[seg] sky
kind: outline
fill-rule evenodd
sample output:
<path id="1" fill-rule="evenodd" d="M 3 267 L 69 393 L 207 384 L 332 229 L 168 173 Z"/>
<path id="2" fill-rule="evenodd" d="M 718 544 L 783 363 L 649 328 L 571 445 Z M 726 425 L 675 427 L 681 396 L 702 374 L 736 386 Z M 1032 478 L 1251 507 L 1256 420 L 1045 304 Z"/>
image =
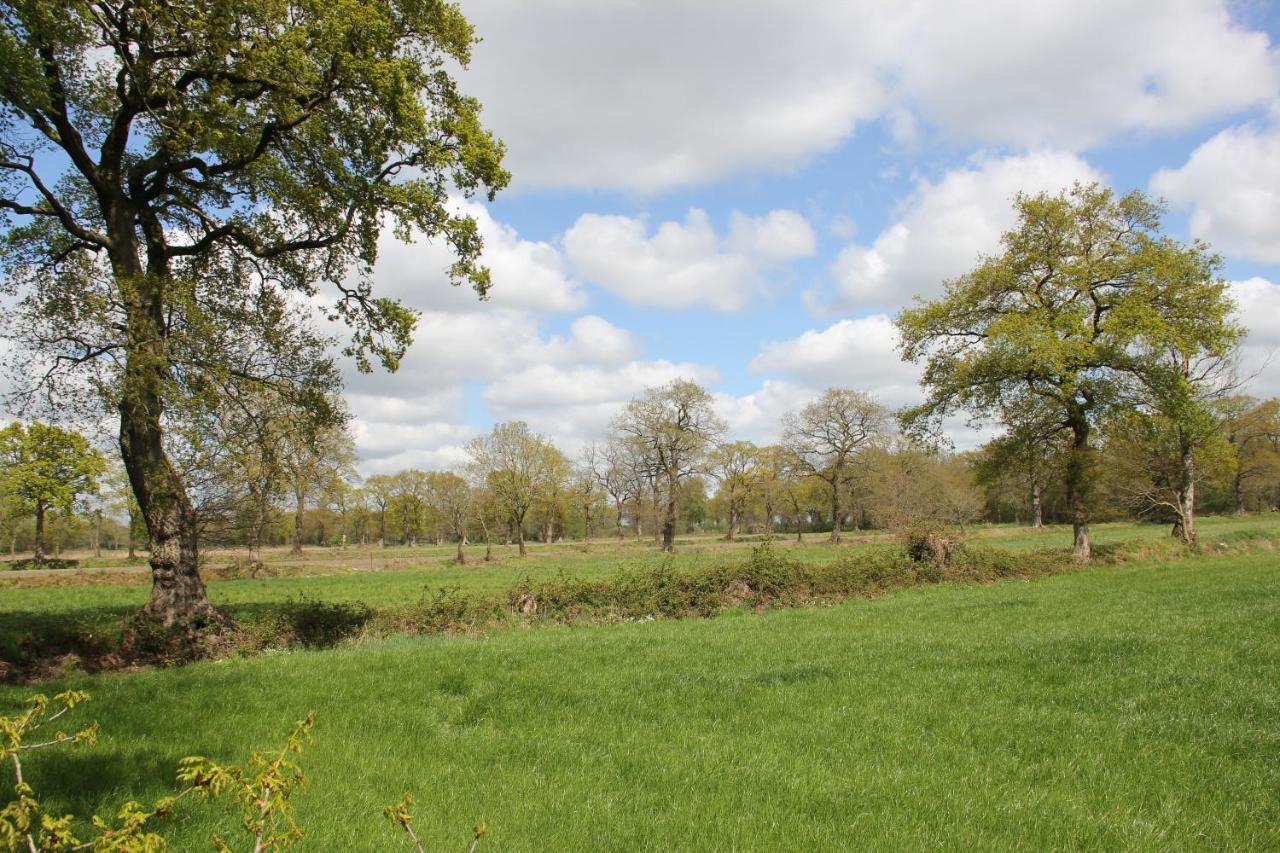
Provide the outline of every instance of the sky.
<path id="1" fill-rule="evenodd" d="M 903 306 L 941 294 L 942 281 L 967 272 L 1013 223 L 1011 197 L 1097 179 L 1121 192 L 1136 188 L 1167 200 L 1166 232 L 1181 240 L 1204 239 L 1219 253 L 1249 334 L 1244 362 L 1256 396 L 1280 395 L 1280 362 L 1265 361 L 1280 344 L 1280 9 L 1266 2 L 1199 0 L 916 0 L 912 2 L 659 0 L 461 0 L 481 40 L 460 85 L 484 104 L 484 122 L 506 142 L 513 183 L 492 203 L 460 202 L 481 224 L 494 285 L 488 302 L 447 284 L 447 251 L 425 240 L 403 245 L 387 234 L 375 274 L 376 287 L 423 312 L 414 345 L 397 374 L 346 375 L 362 468 L 368 474 L 457 465 L 467 439 L 501 421 L 520 418 L 572 451 L 606 432 L 611 418 L 643 388 L 685 376 L 708 386 L 733 436 L 764 443 L 777 438 L 781 416 L 832 385 L 871 391 L 892 407 L 919 400 L 918 368 L 899 360 L 892 318 Z M 963 448 L 983 435 L 957 421 L 954 439 Z"/>
<path id="2" fill-rule="evenodd" d="M 834 385 L 869 391 L 893 408 L 919 399 L 918 368 L 899 360 L 892 317 L 916 298 L 937 297 L 945 280 L 965 273 L 1012 226 L 1014 193 L 1060 190 L 1078 179 L 1149 192 L 1168 201 L 1167 232 L 1180 240 L 1203 239 L 1219 252 L 1249 334 L 1244 362 L 1255 396 L 1280 394 L 1280 314 L 1280 7 L 1270 0 L 900 0 L 697 0 L 459 0 L 482 40 L 458 81 L 484 104 L 483 120 L 507 145 L 512 184 L 491 203 L 457 200 L 481 225 L 494 286 L 487 302 L 447 283 L 448 250 L 425 239 L 406 245 L 385 234 L 375 275 L 376 290 L 422 312 L 415 343 L 397 373 L 344 371 L 363 473 L 458 465 L 466 441 L 501 421 L 521 418 L 571 452 L 606 433 L 610 419 L 642 389 L 684 376 L 708 386 L 732 436 L 762 443 L 777 439 L 781 416 Z M 955 444 L 969 447 L 984 434 L 956 422 Z"/>

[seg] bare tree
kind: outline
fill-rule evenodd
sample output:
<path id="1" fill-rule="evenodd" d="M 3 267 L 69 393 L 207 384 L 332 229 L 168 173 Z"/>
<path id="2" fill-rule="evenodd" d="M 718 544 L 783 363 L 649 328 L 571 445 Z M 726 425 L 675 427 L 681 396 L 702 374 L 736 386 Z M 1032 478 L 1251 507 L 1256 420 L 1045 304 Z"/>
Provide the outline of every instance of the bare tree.
<path id="1" fill-rule="evenodd" d="M 844 512 L 841 502 L 842 490 L 850 486 L 855 472 L 854 465 L 866 450 L 882 442 L 889 435 L 890 413 L 873 395 L 847 389 L 829 388 L 816 400 L 784 418 L 783 442 L 802 471 L 825 482 L 830 492 L 832 523 L 831 542 L 840 543 L 841 525 Z"/>
<path id="2" fill-rule="evenodd" d="M 661 488 L 665 504 L 663 515 L 661 546 L 664 551 L 673 551 L 680 483 L 700 468 L 707 449 L 727 428 L 713 412 L 711 395 L 703 388 L 690 380 L 678 379 L 666 385 L 647 389 L 640 397 L 633 399 L 613 424 L 616 432 L 634 438 L 652 464 L 655 485 Z"/>

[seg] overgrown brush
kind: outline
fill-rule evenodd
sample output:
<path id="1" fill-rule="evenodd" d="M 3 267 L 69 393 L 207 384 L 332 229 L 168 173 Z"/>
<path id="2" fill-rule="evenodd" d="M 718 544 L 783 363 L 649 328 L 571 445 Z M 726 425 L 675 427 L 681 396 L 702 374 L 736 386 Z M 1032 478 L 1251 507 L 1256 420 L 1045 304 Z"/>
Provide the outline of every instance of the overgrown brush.
<path id="1" fill-rule="evenodd" d="M 30 680 L 139 665 L 169 665 L 194 659 L 253 653 L 268 648 L 324 648 L 347 642 L 396 634 L 478 633 L 518 625 L 590 623 L 711 616 L 732 608 L 763 609 L 833 602 L 856 597 L 873 597 L 906 587 L 947 582 L 982 583 L 1036 577 L 1080 568 L 1062 549 L 1017 552 L 960 540 L 943 532 L 927 531 L 920 536 L 906 535 L 896 544 L 867 546 L 822 563 L 803 562 L 765 538 L 743 560 L 705 563 L 681 569 L 668 557 L 656 565 L 628 565 L 612 576 L 586 579 L 561 573 L 543 580 L 528 575 L 504 592 L 464 592 L 459 586 L 426 589 L 416 601 L 392 608 L 372 608 L 362 603 L 333 603 L 303 597 L 291 598 L 272 617 L 233 636 L 215 631 L 194 648 L 187 638 L 153 628 L 129 626 L 122 643 L 99 628 L 91 630 L 51 617 L 42 619 L 21 635 L 0 637 L 0 680 Z M 1243 531 L 1205 540 L 1190 549 L 1172 539 L 1096 547 L 1094 565 L 1113 565 L 1130 561 L 1273 550 L 1278 546 L 1272 535 Z"/>

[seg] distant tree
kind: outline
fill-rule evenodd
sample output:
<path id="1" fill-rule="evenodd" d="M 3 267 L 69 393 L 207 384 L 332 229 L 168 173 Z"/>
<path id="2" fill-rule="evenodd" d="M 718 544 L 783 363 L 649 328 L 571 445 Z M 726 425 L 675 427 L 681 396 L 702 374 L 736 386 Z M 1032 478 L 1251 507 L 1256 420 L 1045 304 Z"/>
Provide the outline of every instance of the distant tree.
<path id="1" fill-rule="evenodd" d="M 294 501 L 294 524 L 292 554 L 302 553 L 306 501 L 311 495 L 332 490 L 337 482 L 354 479 L 356 455 L 354 440 L 348 428 L 349 416 L 343 404 L 335 400 L 323 408 L 323 417 L 308 416 L 303 413 L 291 421 L 285 435 L 280 457 L 282 470 L 289 483 Z"/>
<path id="2" fill-rule="evenodd" d="M 370 502 L 372 510 L 377 516 L 378 522 L 378 544 L 379 548 L 385 547 L 387 536 L 387 513 L 392 499 L 396 492 L 396 482 L 393 476 L 387 475 L 372 475 L 365 480 L 364 490 Z"/>
<path id="3" fill-rule="evenodd" d="M 974 461 L 977 481 L 989 488 L 1002 481 L 1013 481 L 1029 505 L 1032 528 L 1042 528 L 1044 518 L 1044 492 L 1050 476 L 1060 469 L 1059 461 L 1066 450 L 1063 425 L 1052 413 L 1036 405 L 1037 400 L 1031 399 L 1014 411 L 1007 410 L 1002 413 L 1001 420 L 1005 426 L 1005 432 L 982 447 Z"/>
<path id="4" fill-rule="evenodd" d="M 613 423 L 616 433 L 632 437 L 651 462 L 657 479 L 665 494 L 661 546 L 664 551 L 673 551 L 677 520 L 677 508 L 681 483 L 700 469 L 707 450 L 725 430 L 725 425 L 713 412 L 711 394 L 694 382 L 678 378 L 667 385 L 646 389 L 641 396 L 633 399 Z"/>
<path id="5" fill-rule="evenodd" d="M 120 419 L 120 449 L 150 534 L 153 589 L 142 615 L 168 625 L 218 621 L 198 574 L 198 518 L 165 446 L 166 411 L 178 385 L 187 393 L 243 376 L 240 356 L 300 320 L 290 305 L 316 304 L 325 317 L 354 326 L 351 352 L 362 370 L 376 360 L 393 370 L 409 342 L 415 315 L 396 301 L 374 295 L 370 278 L 384 226 L 406 240 L 413 231 L 444 239 L 458 257 L 450 275 L 484 293 L 490 278 L 477 263 L 481 246 L 475 221 L 455 211 L 450 192 L 492 194 L 507 183 L 502 146 L 479 124 L 479 103 L 459 93 L 450 70 L 469 61 L 474 31 L 455 5 L 431 0 L 367 0 L 358 4 L 274 2 L 199 3 L 14 0 L 0 10 L 0 227 L 7 244 L 0 256 L 9 289 L 20 293 L 14 334 L 55 372 L 70 368 L 88 376 Z M 277 374 L 256 372 L 247 378 L 269 386 Z M 330 285 L 332 297 L 320 301 L 320 284 Z"/>
<path id="6" fill-rule="evenodd" d="M 445 525 L 456 542 L 456 551 L 455 562 L 462 566 L 466 561 L 464 549 L 470 520 L 473 514 L 473 505 L 475 494 L 465 479 L 456 473 L 448 472 L 429 472 L 426 479 L 427 493 L 427 501 L 444 521 Z"/>
<path id="7" fill-rule="evenodd" d="M 894 447 L 876 449 L 869 460 L 869 478 L 872 512 L 880 527 L 898 530 L 953 526 L 963 528 L 981 517 L 982 501 L 966 459 L 906 440 L 899 440 Z"/>
<path id="8" fill-rule="evenodd" d="M 829 388 L 815 401 L 784 417 L 783 442 L 796 466 L 808 476 L 814 477 L 827 484 L 832 518 L 831 542 L 839 544 L 841 536 L 841 524 L 844 514 L 841 498 L 855 474 L 855 464 L 863 454 L 884 441 L 890 433 L 890 412 L 871 395 L 847 389 Z"/>
<path id="9" fill-rule="evenodd" d="M 489 434 L 477 437 L 468 443 L 469 469 L 474 481 L 483 483 L 493 494 L 511 525 L 517 540 L 520 556 L 526 555 L 527 549 L 524 538 L 524 523 L 529 511 L 542 493 L 549 476 L 547 466 L 551 456 L 548 450 L 552 445 L 548 439 L 530 430 L 526 422 L 516 421 L 496 424 Z"/>
<path id="10" fill-rule="evenodd" d="M 110 463 L 104 479 L 107 493 L 107 506 L 110 513 L 125 518 L 127 557 L 130 561 L 136 559 L 137 538 L 141 521 L 140 511 L 128 480 L 127 474 L 117 459 L 114 463 Z"/>
<path id="11" fill-rule="evenodd" d="M 718 483 L 718 495 L 722 496 L 727 514 L 726 540 L 733 542 L 750 501 L 759 494 L 760 486 L 757 468 L 759 447 L 748 441 L 737 441 L 718 444 L 708 453 L 707 470 Z"/>
<path id="12" fill-rule="evenodd" d="M 428 506 L 429 485 L 427 472 L 419 469 L 406 469 L 392 476 L 393 489 L 392 502 L 398 523 L 401 543 L 416 547 L 419 535 L 423 532 Z"/>
<path id="13" fill-rule="evenodd" d="M 916 429 L 959 411 L 988 420 L 1032 397 L 1053 414 L 1073 438 L 1064 477 L 1077 561 L 1090 559 L 1090 494 L 1094 448 L 1090 438 L 1100 416 L 1117 404 L 1168 347 L 1213 350 L 1231 337 L 1224 283 L 1215 276 L 1221 262 L 1199 242 L 1186 247 L 1160 234 L 1160 205 L 1136 191 L 1119 198 L 1100 185 L 1076 185 L 1067 192 L 1016 197 L 1017 226 L 1002 237 L 1002 253 L 982 260 L 972 271 L 946 284 L 944 298 L 903 311 L 897 319 L 904 358 L 926 364 L 922 380 L 927 400 L 905 413 L 904 422 Z M 1194 313 L 1178 306 L 1196 306 Z"/>
<path id="14" fill-rule="evenodd" d="M 549 545 L 554 540 L 557 526 L 562 523 L 566 501 L 569 497 L 573 478 L 573 468 L 567 456 L 548 440 L 541 447 L 539 452 L 543 455 L 541 480 L 537 490 L 536 503 L 542 517 L 542 540 Z"/>
<path id="15" fill-rule="evenodd" d="M 106 459 L 80 434 L 47 424 L 36 422 L 25 428 L 20 422 L 12 422 L 0 432 L 0 493 L 34 515 L 34 558 L 38 563 L 47 560 L 45 549 L 46 515 L 51 509 L 70 514 L 79 496 L 97 492 L 99 479 L 106 471 Z"/>
<path id="16" fill-rule="evenodd" d="M 1260 401 L 1250 397 L 1233 397 L 1218 402 L 1218 407 L 1226 437 L 1233 450 L 1235 463 L 1231 485 L 1232 501 L 1236 513 L 1245 513 L 1249 494 L 1260 486 L 1271 484 L 1273 491 L 1269 498 L 1273 506 L 1280 498 L 1280 398 Z"/>

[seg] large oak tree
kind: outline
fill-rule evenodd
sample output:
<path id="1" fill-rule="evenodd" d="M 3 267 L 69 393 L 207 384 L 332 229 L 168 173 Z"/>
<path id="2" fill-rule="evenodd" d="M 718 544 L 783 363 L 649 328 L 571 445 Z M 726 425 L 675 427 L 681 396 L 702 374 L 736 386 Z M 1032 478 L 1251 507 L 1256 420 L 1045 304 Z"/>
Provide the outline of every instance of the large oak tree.
<path id="1" fill-rule="evenodd" d="M 928 399 L 905 414 L 907 424 L 920 425 L 963 410 L 980 419 L 994 419 L 1009 411 L 1043 410 L 1070 439 L 1065 484 L 1077 560 L 1090 558 L 1089 524 L 1094 450 L 1092 436 L 1099 418 L 1117 405 L 1129 405 L 1151 382 L 1169 382 L 1168 352 L 1219 354 L 1233 346 L 1237 336 L 1225 283 L 1217 275 L 1221 261 L 1199 242 L 1187 246 L 1160 233 L 1161 205 L 1137 191 L 1118 197 L 1104 186 L 1077 184 L 1068 191 L 1016 197 L 1017 225 L 1003 236 L 1001 253 L 983 259 L 973 270 L 946 284 L 943 298 L 903 311 L 897 319 L 905 358 L 926 363 L 922 381 Z"/>
<path id="2" fill-rule="evenodd" d="M 274 371 L 238 376 L 223 356 L 227 344 L 251 345 L 262 330 L 257 302 L 273 305 L 286 323 L 298 322 L 287 307 L 306 304 L 353 328 L 349 352 L 366 371 L 376 361 L 393 370 L 409 341 L 416 317 L 401 304 L 375 295 L 370 280 L 382 228 L 443 238 L 457 253 L 451 276 L 484 294 L 490 279 L 477 262 L 481 246 L 474 220 L 451 211 L 450 194 L 493 193 L 506 184 L 501 145 L 479 124 L 479 103 L 461 94 L 449 70 L 469 61 L 474 32 L 457 8 L 441 0 L 11 0 L 0 6 L 0 206 L 4 287 L 26 311 L 22 337 L 40 349 L 50 369 L 80 366 L 120 415 L 120 450 L 150 536 L 153 590 L 142 614 L 167 626 L 217 620 L 197 571 L 197 523 L 181 477 L 165 450 L 166 403 L 175 393 L 231 379 L 287 385 Z"/>

